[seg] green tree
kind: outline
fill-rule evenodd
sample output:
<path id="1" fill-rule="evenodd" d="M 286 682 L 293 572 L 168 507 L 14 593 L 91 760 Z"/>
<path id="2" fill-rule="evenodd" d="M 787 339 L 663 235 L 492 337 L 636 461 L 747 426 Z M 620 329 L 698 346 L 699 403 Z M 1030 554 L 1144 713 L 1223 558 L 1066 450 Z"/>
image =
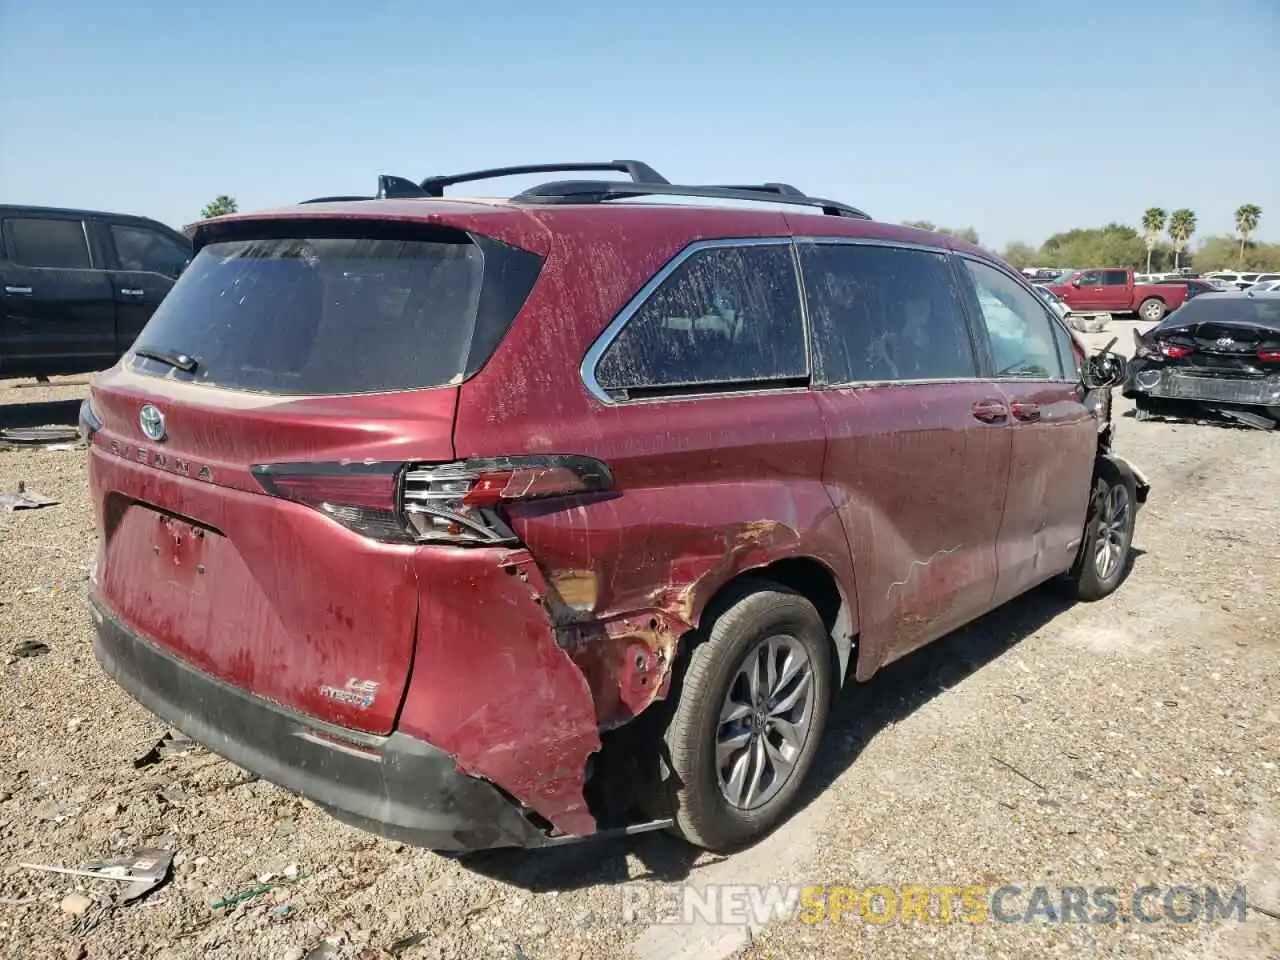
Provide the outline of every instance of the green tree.
<path id="1" fill-rule="evenodd" d="M 1195 256 L 1197 268 L 1205 270 L 1222 270 L 1231 269 L 1232 260 L 1239 260 L 1239 238 L 1231 235 L 1216 235 L 1207 237 L 1199 243 Z M 1280 245 L 1254 241 L 1247 244 L 1242 263 L 1234 269 L 1262 272 L 1280 272 Z"/>
<path id="2" fill-rule="evenodd" d="M 1180 264 L 1180 258 L 1183 251 L 1185 251 L 1196 228 L 1196 215 L 1191 209 L 1181 208 L 1171 213 L 1168 228 L 1168 233 L 1174 244 L 1175 254 L 1175 270 Z"/>
<path id="3" fill-rule="evenodd" d="M 201 215 L 203 219 L 213 218 L 238 212 L 238 205 L 236 200 L 228 195 L 220 195 L 203 208 Z"/>
<path id="4" fill-rule="evenodd" d="M 1150 207 L 1143 213 L 1142 223 L 1144 239 L 1147 250 L 1146 273 L 1151 274 L 1152 255 L 1166 226 L 1167 214 L 1161 207 Z"/>
<path id="5" fill-rule="evenodd" d="M 1079 228 L 1052 235 L 1045 242 L 1040 251 L 1040 258 L 1045 266 L 1068 268 L 1103 267 L 1125 267 L 1140 269 L 1147 251 L 1144 242 L 1136 230 L 1129 226 L 1111 222 L 1104 227 L 1083 229 Z"/>
<path id="6" fill-rule="evenodd" d="M 930 221 L 920 220 L 902 221 L 903 226 L 940 233 L 957 238 L 976 245 L 980 244 L 979 233 L 972 227 L 954 228 L 937 226 Z"/>
<path id="7" fill-rule="evenodd" d="M 973 227 L 953 228 L 947 228 L 938 228 L 938 232 L 967 242 L 976 246 L 980 244 L 980 240 L 979 235 Z"/>
<path id="8" fill-rule="evenodd" d="M 1039 250 L 1024 242 L 1016 241 L 1009 244 L 1001 255 L 1005 262 L 1019 270 L 1033 266 L 1038 265 Z"/>
<path id="9" fill-rule="evenodd" d="M 1261 208 L 1254 204 L 1245 204 L 1238 208 L 1235 213 L 1236 230 L 1240 238 L 1240 248 L 1238 265 L 1239 269 L 1244 269 L 1244 260 L 1245 246 L 1251 234 L 1257 229 L 1262 212 Z"/>

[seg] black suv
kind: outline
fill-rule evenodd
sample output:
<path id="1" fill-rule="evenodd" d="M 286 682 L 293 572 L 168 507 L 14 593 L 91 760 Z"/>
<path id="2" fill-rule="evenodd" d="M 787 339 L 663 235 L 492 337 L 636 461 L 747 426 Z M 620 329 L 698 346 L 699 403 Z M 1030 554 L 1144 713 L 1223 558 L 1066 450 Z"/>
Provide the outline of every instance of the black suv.
<path id="1" fill-rule="evenodd" d="M 0 316 L 0 377 L 25 377 L 90 372 L 110 367 L 126 351 L 192 257 L 190 239 L 157 221 L 129 215 L 44 207 L 0 205 L 0 290 L 3 294 L 3 312 Z"/>

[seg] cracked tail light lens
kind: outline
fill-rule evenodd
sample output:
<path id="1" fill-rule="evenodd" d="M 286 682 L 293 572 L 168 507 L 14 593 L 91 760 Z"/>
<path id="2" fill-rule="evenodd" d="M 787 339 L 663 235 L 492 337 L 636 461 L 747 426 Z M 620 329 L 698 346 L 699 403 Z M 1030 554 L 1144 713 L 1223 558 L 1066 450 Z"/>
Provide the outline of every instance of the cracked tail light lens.
<path id="1" fill-rule="evenodd" d="M 413 463 L 291 463 L 255 465 L 250 469 L 267 494 L 315 508 L 356 533 L 381 541 L 405 543 L 498 544 L 517 541 L 501 512 L 502 505 L 522 501 L 600 492 L 612 489 L 613 477 L 605 464 L 591 458 L 574 456 L 529 456 L 435 464 Z"/>
<path id="2" fill-rule="evenodd" d="M 515 537 L 501 514 L 502 505 L 515 502 L 601 492 L 613 489 L 612 475 L 605 464 L 592 458 L 573 456 L 532 456 L 465 461 L 439 465 L 429 464 L 415 465 L 405 473 L 403 491 L 405 516 L 418 542 L 498 543 L 514 541 Z"/>

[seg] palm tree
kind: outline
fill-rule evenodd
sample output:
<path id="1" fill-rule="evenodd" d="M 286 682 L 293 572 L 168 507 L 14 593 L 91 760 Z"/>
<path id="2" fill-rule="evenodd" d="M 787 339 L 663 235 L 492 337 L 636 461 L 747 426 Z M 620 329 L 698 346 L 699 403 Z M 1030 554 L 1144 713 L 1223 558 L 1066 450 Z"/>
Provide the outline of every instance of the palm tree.
<path id="1" fill-rule="evenodd" d="M 238 212 L 238 205 L 236 200 L 228 195 L 219 195 L 202 209 L 201 217 L 207 219 L 222 216 Z"/>
<path id="2" fill-rule="evenodd" d="M 1167 215 L 1164 209 L 1157 207 L 1147 208 L 1143 215 L 1142 224 L 1147 252 L 1146 273 L 1151 274 L 1152 254 L 1166 225 Z"/>
<path id="3" fill-rule="evenodd" d="M 1175 252 L 1175 270 L 1180 266 L 1180 255 L 1187 247 L 1196 227 L 1196 216 L 1192 210 L 1186 208 L 1182 208 L 1174 211 L 1170 216 L 1168 228 L 1168 232 L 1174 244 Z"/>
<path id="4" fill-rule="evenodd" d="M 1249 236 L 1257 229 L 1262 211 L 1256 204 L 1245 204 L 1238 208 L 1235 214 L 1236 229 L 1240 237 L 1240 251 L 1239 268 L 1244 269 L 1244 249 Z"/>

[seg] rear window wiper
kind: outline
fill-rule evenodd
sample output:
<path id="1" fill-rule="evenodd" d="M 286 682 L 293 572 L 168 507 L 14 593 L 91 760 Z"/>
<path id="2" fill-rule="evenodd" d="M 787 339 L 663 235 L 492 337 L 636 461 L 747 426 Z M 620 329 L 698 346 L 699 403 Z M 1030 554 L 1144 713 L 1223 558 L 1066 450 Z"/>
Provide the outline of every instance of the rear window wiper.
<path id="1" fill-rule="evenodd" d="M 198 366 L 198 362 L 195 358 L 182 353 L 147 347 L 134 348 L 135 356 L 157 361 L 188 373 L 194 372 Z"/>

